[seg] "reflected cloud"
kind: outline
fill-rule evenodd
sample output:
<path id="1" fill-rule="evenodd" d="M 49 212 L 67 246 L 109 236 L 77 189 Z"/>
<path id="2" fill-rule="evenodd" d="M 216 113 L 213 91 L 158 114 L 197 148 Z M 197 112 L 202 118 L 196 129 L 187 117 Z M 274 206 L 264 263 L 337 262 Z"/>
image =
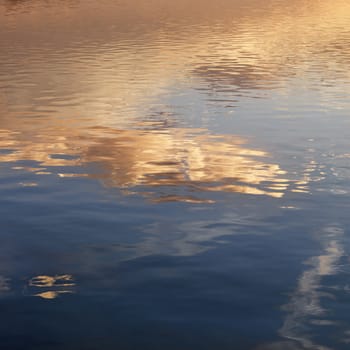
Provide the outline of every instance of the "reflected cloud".
<path id="1" fill-rule="evenodd" d="M 45 299 L 54 299 L 60 296 L 60 295 L 69 293 L 70 294 L 75 292 L 74 288 L 76 285 L 73 276 L 65 274 L 67 275 L 57 275 L 53 276 L 41 275 L 31 278 L 28 282 L 26 289 L 26 294 L 29 295 L 39 297 Z"/>
<path id="2" fill-rule="evenodd" d="M 209 135 L 201 130 L 172 128 L 161 130 L 125 130 L 114 132 L 115 139 L 103 139 L 88 149 L 84 156 L 90 162 L 101 162 L 103 167 L 108 170 L 108 174 L 115 175 L 103 180 L 106 185 L 113 187 L 128 187 L 147 186 L 156 187 L 161 186 L 166 187 L 173 186 L 186 188 L 195 192 L 215 191 L 270 195 L 274 197 L 281 197 L 288 184 L 283 177 L 286 173 L 280 169 L 278 165 L 265 162 L 269 155 L 263 151 L 246 148 L 243 139 L 237 137 Z M 282 182 L 280 191 L 267 188 L 265 183 Z M 167 201 L 172 199 L 175 194 L 169 193 L 158 199 Z M 195 198 L 187 197 L 187 201 L 194 201 Z"/>
<path id="3" fill-rule="evenodd" d="M 312 333 L 312 327 L 322 327 L 336 324 L 327 317 L 327 310 L 322 306 L 321 299 L 327 297 L 332 297 L 332 295 L 327 293 L 322 292 L 322 280 L 325 276 L 329 276 L 337 274 L 339 265 L 339 261 L 344 254 L 344 250 L 341 242 L 344 231 L 340 228 L 336 226 L 329 226 L 324 229 L 319 238 L 323 248 L 322 254 L 311 258 L 304 263 L 310 267 L 303 272 L 299 279 L 297 287 L 292 294 L 289 303 L 283 307 L 287 313 L 282 327 L 279 332 L 281 336 L 295 342 L 295 346 L 290 349 L 299 349 L 330 350 L 331 348 L 325 345 L 318 344 L 313 338 Z"/>
<path id="4" fill-rule="evenodd" d="M 264 151 L 250 149 L 243 139 L 226 135 L 212 136 L 209 130 L 193 130 L 183 127 L 185 116 L 175 116 L 174 108 L 165 106 L 166 102 L 186 91 L 206 91 L 205 99 L 232 106 L 246 92 L 267 91 L 298 75 L 302 86 L 305 71 L 313 71 L 307 63 L 311 56 L 317 78 L 328 79 L 335 72 L 348 74 L 347 33 L 346 29 L 350 12 L 350 6 L 343 0 L 316 2 L 302 0 L 286 1 L 268 0 L 264 6 L 256 0 L 246 2 L 222 0 L 215 2 L 204 0 L 181 1 L 165 5 L 160 0 L 144 5 L 137 1 L 102 1 L 96 17 L 96 3 L 92 1 L 6 1 L 0 8 L 0 40 L 4 49 L 0 77 L 0 110 L 1 116 L 0 147 L 5 153 L 0 154 L 0 162 L 35 161 L 39 167 L 22 167 L 42 177 L 54 173 L 63 178 L 76 177 L 97 178 L 106 186 L 122 189 L 124 194 L 141 193 L 154 202 L 182 201 L 192 203 L 211 203 L 215 192 L 225 192 L 282 197 L 291 183 L 282 169 Z M 303 179 L 293 185 L 293 192 L 309 193 L 310 176 L 305 173 Z M 36 186 L 40 181 L 20 182 L 21 186 Z M 330 54 L 335 66 L 328 70 L 321 68 L 329 63 Z M 188 109 L 188 102 L 181 100 L 179 108 Z M 91 164 L 98 164 L 98 172 L 91 173 Z M 167 110 L 154 117 L 154 111 L 163 108 Z M 146 125 L 150 119 L 162 119 Z M 319 18 L 328 18 L 321 24 Z M 17 163 L 12 167 L 21 170 Z"/>
<path id="5" fill-rule="evenodd" d="M 61 295 L 61 294 L 72 293 L 72 291 L 47 291 L 49 292 L 44 292 L 32 295 L 38 297 L 39 297 L 43 299 L 48 299 L 50 300 L 55 299 Z"/>
<path id="6" fill-rule="evenodd" d="M 97 127 L 85 129 L 85 134 L 81 134 L 82 130 L 66 129 L 57 129 L 41 130 L 39 135 L 33 134 L 27 139 L 21 135 L 9 133 L 7 139 L 3 131 L 3 138 L 0 142 L 0 147 L 5 148 L 10 143 L 13 151 L 0 155 L 0 161 L 13 163 L 29 159 L 38 163 L 38 167 L 13 167 L 14 169 L 31 171 L 41 176 L 47 173 L 53 173 L 56 167 L 67 169 L 67 173 L 55 172 L 61 177 L 85 176 L 101 180 L 105 186 L 119 188 L 126 194 L 136 191 L 156 202 L 179 201 L 195 203 L 202 202 L 211 203 L 210 192 L 232 192 L 256 195 L 265 195 L 277 198 L 282 197 L 289 185 L 285 172 L 278 165 L 268 161 L 270 156 L 265 151 L 248 148 L 242 138 L 225 135 L 209 135 L 207 130 L 178 128 L 150 128 L 148 123 L 146 129 L 117 130 L 110 128 Z M 71 169 L 77 166 L 81 168 L 87 173 L 71 173 Z M 34 186 L 38 183 L 21 183 L 22 186 Z M 92 173 L 88 171 L 92 166 L 99 170 Z"/>
<path id="7" fill-rule="evenodd" d="M 198 89 L 209 93 L 208 100 L 221 102 L 229 106 L 235 106 L 237 101 L 234 97 L 249 96 L 264 98 L 270 89 L 282 89 L 282 94 L 287 93 L 295 88 L 294 81 L 301 89 L 306 82 L 312 89 L 321 90 L 324 86 L 333 87 L 349 80 L 348 64 L 350 58 L 349 51 L 349 33 L 346 28 L 350 18 L 350 7 L 348 1 L 330 1 L 314 2 L 293 0 L 288 2 L 282 1 L 268 1 L 264 6 L 263 11 L 259 5 L 241 21 L 234 21 L 224 27 L 221 39 L 208 44 L 210 48 L 207 53 L 199 54 L 201 61 L 194 64 L 192 73 L 203 82 Z M 343 94 L 343 89 L 346 85 L 338 91 L 339 95 Z M 338 82 L 334 85 L 335 76 Z M 321 22 L 319 18 L 327 18 Z"/>
<path id="8" fill-rule="evenodd" d="M 72 6 L 70 1 L 23 2 L 23 7 L 35 7 L 28 14 L 16 12 L 0 25 L 0 38 L 4 43 L 0 84 L 3 91 L 0 95 L 0 110 L 15 115 L 36 117 L 40 116 L 73 117 L 81 116 L 94 118 L 103 116 L 102 125 L 118 125 L 122 121 L 150 113 L 150 104 L 158 103 L 161 96 L 170 92 L 188 88 L 206 92 L 205 99 L 234 107 L 241 95 L 265 97 L 267 91 L 282 86 L 284 94 L 295 85 L 290 83 L 297 78 L 301 89 L 305 84 L 305 75 L 313 77 L 315 90 L 325 85 L 333 87 L 335 77 L 341 75 L 344 81 L 349 81 L 349 35 L 347 29 L 350 16 L 350 5 L 344 0 L 313 2 L 302 0 L 285 1 L 269 0 L 262 7 L 260 2 L 251 0 L 247 2 L 222 0 L 218 2 L 193 0 L 167 3 L 157 0 L 146 6 L 138 1 L 126 1 L 116 2 L 104 0 L 99 6 L 99 13 L 97 18 L 95 1 L 86 1 Z M 195 82 L 195 86 L 187 86 L 190 79 Z M 6 28 L 14 21 L 13 29 Z M 23 56 L 27 60 L 23 66 Z"/>
<path id="9" fill-rule="evenodd" d="M 41 275 L 34 277 L 29 281 L 28 285 L 41 288 L 46 287 L 52 287 L 56 286 L 61 287 L 74 286 L 73 279 L 71 275 L 62 275 L 50 276 Z"/>

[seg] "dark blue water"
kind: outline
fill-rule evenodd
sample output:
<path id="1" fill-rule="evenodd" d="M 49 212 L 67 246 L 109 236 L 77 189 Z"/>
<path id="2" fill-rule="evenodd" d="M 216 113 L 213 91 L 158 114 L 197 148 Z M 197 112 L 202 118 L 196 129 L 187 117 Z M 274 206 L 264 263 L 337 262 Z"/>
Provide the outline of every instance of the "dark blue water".
<path id="1" fill-rule="evenodd" d="M 267 0 L 232 1 L 180 0 L 175 4 L 165 0 L 98 1 L 0 1 L 0 313 L 0 348 L 5 350 L 32 349 L 63 350 L 167 349 L 171 350 L 216 349 L 259 350 L 348 350 L 350 341 L 350 230 L 349 201 L 350 183 L 350 74 L 350 7 L 348 1 Z"/>

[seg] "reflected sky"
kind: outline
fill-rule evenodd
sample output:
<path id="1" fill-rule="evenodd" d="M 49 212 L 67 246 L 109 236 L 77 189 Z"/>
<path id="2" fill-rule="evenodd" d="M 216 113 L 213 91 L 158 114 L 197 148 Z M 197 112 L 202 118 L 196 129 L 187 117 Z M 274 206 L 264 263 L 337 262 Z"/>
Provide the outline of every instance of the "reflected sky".
<path id="1" fill-rule="evenodd" d="M 25 160 L 38 162 L 36 167 L 13 166 L 13 169 L 21 171 L 25 170 L 33 172 L 39 176 L 54 173 L 59 177 L 85 176 L 101 180 L 105 186 L 119 188 L 127 190 L 136 187 L 146 187 L 149 191 L 140 189 L 146 196 L 158 201 L 183 200 L 193 202 L 210 201 L 206 198 L 196 197 L 196 193 L 215 191 L 235 192 L 276 197 L 282 197 L 290 182 L 284 177 L 286 173 L 276 164 L 270 163 L 270 157 L 266 152 L 247 148 L 243 139 L 239 137 L 224 135 L 210 135 L 207 130 L 171 128 L 161 123 L 138 123 L 139 128 L 132 130 L 121 130 L 98 127 L 82 130 L 71 127 L 45 128 L 39 124 L 37 130 L 27 135 L 22 132 L 12 133 L 3 129 L 1 146 L 9 151 L 0 155 L 1 162 L 14 163 Z M 71 173 L 73 167 L 83 167 L 84 171 L 89 172 L 89 165 L 95 169 L 94 173 Z M 183 195 L 178 195 L 179 187 L 185 190 Z M 162 195 L 156 190 L 162 186 Z M 65 168 L 66 172 L 59 171 Z M 27 186 L 34 183 L 26 183 Z"/>
<path id="2" fill-rule="evenodd" d="M 87 1 L 67 0 L 0 0 L 0 305 L 8 322 L 0 326 L 0 340 L 7 349 L 144 349 L 182 349 L 347 350 L 349 338 L 347 275 L 349 271 L 348 210 L 349 181 L 350 41 L 350 1 L 264 0 L 216 0 Z"/>
<path id="3" fill-rule="evenodd" d="M 266 91 L 278 88 L 281 95 L 290 94 L 295 89 L 310 87 L 323 93 L 332 92 L 332 86 L 338 94 L 335 103 L 341 108 L 346 101 L 343 83 L 349 84 L 348 66 L 349 62 L 348 32 L 347 25 L 350 14 L 349 4 L 342 0 L 317 2 L 289 1 L 267 1 L 264 7 L 254 5 L 254 0 L 244 5 L 237 1 L 220 1 L 227 11 L 220 11 L 220 6 L 208 1 L 189 5 L 181 2 L 164 7 L 156 2 L 143 7 L 140 1 L 126 2 L 122 4 L 105 1 L 100 5 L 99 16 L 95 16 L 96 5 L 89 1 L 80 6 L 65 2 L 63 7 L 55 2 L 48 2 L 45 9 L 37 2 L 15 2 L 15 7 L 28 7 L 28 11 L 13 11 L 3 17 L 0 34 L 4 46 L 0 79 L 1 89 L 1 107 L 11 120 L 14 116 L 69 119 L 74 118 L 75 123 L 87 123 L 121 127 L 138 117 L 150 117 L 154 111 L 166 114 L 166 102 L 168 95 L 181 97 L 193 94 L 193 90 L 205 93 L 203 97 L 208 104 L 216 100 L 231 109 L 238 104 L 237 99 L 242 96 L 265 97 Z M 160 13 L 164 13 L 164 20 L 156 21 Z M 176 107 L 190 108 L 188 104 Z M 1 9 L 6 12 L 6 5 Z"/>
<path id="4" fill-rule="evenodd" d="M 326 316 L 327 312 L 321 305 L 321 297 L 327 297 L 327 294 L 321 291 L 322 286 L 321 281 L 322 277 L 335 274 L 337 273 L 337 265 L 344 252 L 340 241 L 343 230 L 336 227 L 329 227 L 324 229 L 325 240 L 323 236 L 324 251 L 323 255 L 317 256 L 310 259 L 306 264 L 310 264 L 312 267 L 306 270 L 299 279 L 297 288 L 293 294 L 290 303 L 285 306 L 289 312 L 283 325 L 280 331 L 281 335 L 287 338 L 300 342 L 303 347 L 307 349 L 328 349 L 328 347 L 315 344 L 307 333 L 307 322 L 322 326 L 332 325 L 333 322 L 321 317 Z"/>
<path id="5" fill-rule="evenodd" d="M 350 16 L 350 6 L 343 0 L 311 3 L 304 1 L 269 1 L 263 8 L 255 2 L 223 1 L 219 4 L 206 1 L 181 2 L 165 6 L 160 0 L 146 5 L 137 0 L 116 5 L 108 0 L 97 6 L 92 2 L 55 2 L 7 1 L 1 5 L 3 58 L 0 75 L 1 147 L 10 153 L 2 155 L 2 161 L 32 160 L 40 163 L 36 173 L 43 175 L 47 174 L 46 166 L 84 166 L 79 175 L 90 176 L 87 164 L 92 162 L 100 164 L 104 185 L 119 187 L 171 185 L 196 186 L 200 191 L 215 190 L 282 196 L 287 187 L 286 182 L 298 181 L 302 191 L 304 168 L 298 169 L 298 176 L 287 179 L 280 176 L 289 172 L 287 168 L 271 159 L 265 165 L 263 159 L 269 152 L 251 145 L 240 149 L 244 139 L 228 137 L 224 125 L 213 131 L 215 109 L 223 108 L 232 114 L 243 103 L 242 98 L 268 98 L 274 90 L 281 104 L 277 109 L 287 114 L 295 92 L 309 88 L 336 95 L 335 106 L 318 105 L 316 111 L 326 108 L 345 109 L 348 105 L 344 85 L 349 83 L 348 69 L 349 57 L 347 24 Z M 166 199 L 202 200 L 168 192 Z M 205 127 L 203 135 L 191 130 L 192 126 Z M 253 99 L 248 103 L 259 110 L 260 104 Z M 61 176 L 74 176 L 74 173 L 62 172 Z M 325 98 L 317 96 L 319 104 Z M 283 139 L 284 134 L 273 136 Z"/>

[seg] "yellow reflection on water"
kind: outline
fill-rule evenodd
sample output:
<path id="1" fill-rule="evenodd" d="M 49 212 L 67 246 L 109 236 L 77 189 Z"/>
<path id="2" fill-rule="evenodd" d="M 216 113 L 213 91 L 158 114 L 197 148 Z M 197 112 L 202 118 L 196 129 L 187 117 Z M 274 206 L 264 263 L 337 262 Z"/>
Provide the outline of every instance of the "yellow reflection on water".
<path id="1" fill-rule="evenodd" d="M 45 299 L 54 299 L 63 294 L 74 293 L 74 288 L 76 284 L 72 275 L 64 274 L 66 275 L 57 275 L 53 276 L 43 275 L 39 275 L 32 278 L 28 281 L 27 289 L 29 289 L 29 295 L 36 296 Z"/>
<path id="2" fill-rule="evenodd" d="M 296 85 L 303 89 L 307 81 L 306 76 L 317 77 L 316 87 L 323 91 L 340 74 L 342 80 L 349 79 L 349 34 L 347 30 L 350 17 L 350 6 L 348 1 L 342 0 L 309 1 L 303 0 L 267 0 L 262 7 L 260 1 L 236 1 L 222 0 L 218 2 L 193 0 L 176 2 L 153 1 L 147 4 L 142 1 L 124 1 L 117 2 L 105 0 L 100 5 L 90 0 L 83 3 L 69 1 L 59 2 L 4 2 L 8 5 L 0 8 L 0 40 L 3 53 L 0 81 L 3 91 L 0 95 L 0 111 L 30 116 L 75 116 L 84 114 L 94 118 L 99 115 L 101 124 L 118 125 L 125 116 L 138 116 L 148 110 L 150 102 L 159 102 L 157 97 L 175 85 L 188 85 L 189 81 L 204 90 L 218 90 L 222 93 L 229 93 L 222 99 L 233 103 L 238 91 L 254 93 L 262 89 L 270 89 L 277 84 L 287 91 L 292 89 L 288 79 L 298 79 Z"/>
<path id="3" fill-rule="evenodd" d="M 261 89 L 270 90 L 278 81 L 284 95 L 289 88 L 289 79 L 297 80 L 296 87 L 304 88 L 306 82 L 305 75 L 310 74 L 326 80 L 333 78 L 335 73 L 348 76 L 349 46 L 347 27 L 350 14 L 349 1 L 267 0 L 262 7 L 260 1 L 199 0 L 168 2 L 157 0 L 151 2 L 102 0 L 98 5 L 94 2 L 58 1 L 6 1 L 0 8 L 0 38 L 3 64 L 0 68 L 0 149 L 13 150 L 0 156 L 0 161 L 7 162 L 30 160 L 40 163 L 37 168 L 32 166 L 23 168 L 42 177 L 52 172 L 63 178 L 82 176 L 100 179 L 106 186 L 123 188 L 127 194 L 142 186 L 144 195 L 155 201 L 211 202 L 210 192 L 232 192 L 281 198 L 289 185 L 287 176 L 264 150 L 249 148 L 242 139 L 225 135 L 210 137 L 210 131 L 173 127 L 144 126 L 142 122 L 156 110 L 164 114 L 164 95 L 171 96 L 172 89 L 205 91 L 207 100 L 223 101 L 231 106 L 243 91 L 255 93 Z M 306 174 L 295 186 L 294 192 L 307 192 L 311 177 Z M 176 189 L 188 188 L 185 194 L 167 189 L 163 194 L 155 193 L 160 186 Z M 88 164 L 97 163 L 100 171 L 93 174 L 89 171 Z M 37 182 L 23 182 L 21 186 L 35 186 Z M 81 174 L 68 167 L 83 167 Z M 188 103 L 184 100 L 179 107 L 185 107 Z M 213 89 L 219 96 L 211 96 Z M 58 172 L 52 167 L 62 167 Z M 199 192 L 207 192 L 200 198 Z"/>
<path id="4" fill-rule="evenodd" d="M 33 286 L 42 288 L 43 287 L 50 287 L 57 286 L 61 287 L 74 286 L 73 277 L 70 275 L 58 275 L 54 276 L 38 275 L 40 276 L 33 277 L 29 282 L 29 286 Z"/>
<path id="5" fill-rule="evenodd" d="M 62 294 L 71 293 L 73 292 L 71 291 L 47 291 L 49 292 L 44 292 L 35 294 L 32 296 L 36 296 L 39 297 L 43 299 L 55 299 Z"/>
<path id="6" fill-rule="evenodd" d="M 201 198 L 195 194 L 216 191 L 242 193 L 275 197 L 282 197 L 289 184 L 285 176 L 285 171 L 281 170 L 278 164 L 272 163 L 267 152 L 247 147 L 243 138 L 225 135 L 209 135 L 207 130 L 178 128 L 168 128 L 152 129 L 147 122 L 148 129 L 118 130 L 104 127 L 85 129 L 85 134 L 78 134 L 83 130 L 65 129 L 57 129 L 57 136 L 54 129 L 32 136 L 36 142 L 9 133 L 14 151 L 0 155 L 0 162 L 14 162 L 22 160 L 33 160 L 38 162 L 38 167 L 28 166 L 25 170 L 41 175 L 47 171 L 53 172 L 54 167 L 66 167 L 67 173 L 58 172 L 57 176 L 64 177 L 85 176 L 101 180 L 105 186 L 124 189 L 145 188 L 144 195 L 156 201 L 212 202 L 208 196 Z M 83 166 L 86 173 L 71 173 L 70 166 Z M 97 165 L 99 171 L 93 174 L 89 172 L 89 164 Z M 179 188 L 186 189 L 186 195 L 175 192 Z M 157 195 L 157 188 L 162 186 L 163 195 Z M 4 139 L 4 145 L 8 144 L 9 140 Z M 63 137 L 62 131 L 67 132 Z M 62 142 L 55 142 L 58 138 Z"/>

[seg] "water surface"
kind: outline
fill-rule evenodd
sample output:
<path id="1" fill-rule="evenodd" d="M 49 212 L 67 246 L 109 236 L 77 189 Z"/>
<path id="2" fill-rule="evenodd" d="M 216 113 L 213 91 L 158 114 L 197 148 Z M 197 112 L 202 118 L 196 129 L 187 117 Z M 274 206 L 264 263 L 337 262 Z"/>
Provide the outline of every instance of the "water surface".
<path id="1" fill-rule="evenodd" d="M 0 0 L 0 242 L 0 307 L 4 320 L 0 326 L 0 341 L 4 349 L 250 349 L 255 350 L 348 349 L 350 338 L 349 228 L 350 154 L 349 146 L 350 80 L 350 4 L 344 0 L 307 1 L 303 0 L 227 0 L 153 1 Z"/>

